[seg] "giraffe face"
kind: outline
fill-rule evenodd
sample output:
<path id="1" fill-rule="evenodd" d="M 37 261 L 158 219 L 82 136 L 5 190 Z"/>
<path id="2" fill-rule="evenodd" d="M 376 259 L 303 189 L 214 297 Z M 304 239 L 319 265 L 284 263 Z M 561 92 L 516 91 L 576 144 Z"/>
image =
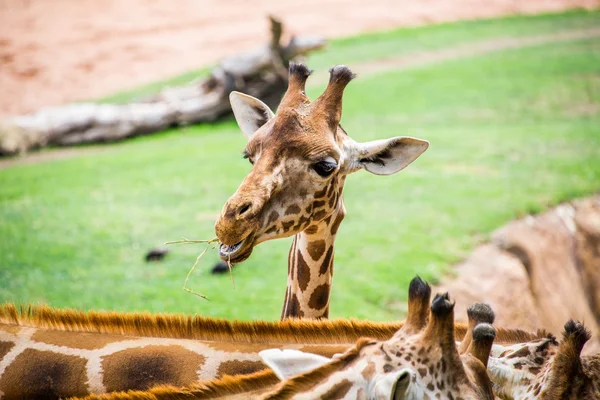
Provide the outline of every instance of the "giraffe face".
<path id="1" fill-rule="evenodd" d="M 240 262 L 248 257 L 254 246 L 267 240 L 292 236 L 329 217 L 339 205 L 345 175 L 343 170 L 344 156 L 332 133 L 325 127 L 316 127 L 302 121 L 297 112 L 282 112 L 259 129 L 251 136 L 243 153 L 252 165 L 251 170 L 235 193 L 226 203 L 216 226 L 217 235 L 223 244 L 241 246 L 231 256 L 231 262 Z M 229 256 L 226 252 L 221 256 Z"/>
<path id="2" fill-rule="evenodd" d="M 221 244 L 219 254 L 222 259 L 238 263 L 248 258 L 255 246 L 264 241 L 292 236 L 304 231 L 315 230 L 321 221 L 329 222 L 335 232 L 341 220 L 331 218 L 332 214 L 343 206 L 341 198 L 346 175 L 361 169 L 380 175 L 388 175 L 403 169 L 428 148 L 428 142 L 413 138 L 401 137 L 365 143 L 354 142 L 339 125 L 341 114 L 341 96 L 344 87 L 353 76 L 346 67 L 334 67 L 330 82 L 323 95 L 311 103 L 304 93 L 304 82 L 309 75 L 306 67 L 290 64 L 290 83 L 276 115 L 261 100 L 236 92 L 229 95 L 237 123 L 249 140 L 243 153 L 253 166 L 237 190 L 225 204 L 214 229 Z"/>

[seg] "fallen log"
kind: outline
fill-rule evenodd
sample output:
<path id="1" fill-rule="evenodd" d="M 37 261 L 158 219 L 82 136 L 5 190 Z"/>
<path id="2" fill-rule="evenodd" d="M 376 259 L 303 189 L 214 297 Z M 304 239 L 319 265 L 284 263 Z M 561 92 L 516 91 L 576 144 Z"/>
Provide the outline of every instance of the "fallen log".
<path id="1" fill-rule="evenodd" d="M 231 91 L 240 91 L 261 99 L 275 109 L 287 87 L 287 68 L 290 61 L 305 56 L 312 51 L 325 47 L 325 38 L 316 36 L 292 37 L 286 45 L 281 43 L 283 27 L 279 21 L 270 17 L 272 38 L 268 44 L 242 54 L 224 59 L 211 73 L 210 77 L 205 80 L 180 87 L 165 88 L 155 95 L 127 104 L 78 103 L 62 106 L 45 108 L 33 114 L 14 117 L 0 122 L 0 155 L 10 155 L 50 145 L 58 146 L 117 141 L 125 138 L 158 132 L 167 128 L 213 121 L 231 112 L 228 96 Z"/>

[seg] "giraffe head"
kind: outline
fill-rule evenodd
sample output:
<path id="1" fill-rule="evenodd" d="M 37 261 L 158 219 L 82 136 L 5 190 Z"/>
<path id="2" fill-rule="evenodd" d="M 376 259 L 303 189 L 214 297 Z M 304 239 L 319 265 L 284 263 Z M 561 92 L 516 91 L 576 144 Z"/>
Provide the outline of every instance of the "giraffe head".
<path id="1" fill-rule="evenodd" d="M 489 363 L 489 371 L 495 391 L 502 399 L 521 399 L 525 400 L 544 399 L 568 399 L 589 398 L 581 394 L 586 388 L 586 383 L 580 355 L 585 343 L 589 340 L 590 334 L 581 323 L 570 320 L 564 326 L 563 336 L 559 344 L 551 334 L 545 338 L 509 346 L 495 345 Z"/>
<path id="2" fill-rule="evenodd" d="M 454 321 L 453 312 L 454 304 L 450 302 L 447 294 L 437 295 L 429 307 L 431 290 L 429 286 L 418 277 L 410 283 L 408 317 L 401 329 L 388 341 L 377 341 L 364 338 L 359 340 L 355 346 L 343 354 L 330 359 L 296 351 L 272 349 L 259 353 L 266 363 L 284 382 L 266 398 L 290 399 L 297 398 L 380 399 L 390 400 L 436 398 L 494 399 L 486 369 L 487 358 L 477 359 L 478 355 L 489 353 L 495 336 L 495 329 L 489 324 L 479 324 L 473 329 L 471 347 L 462 357 L 458 352 L 454 338 Z"/>
<path id="3" fill-rule="evenodd" d="M 345 178 L 348 174 L 362 169 L 378 175 L 388 175 L 402 170 L 427 149 L 429 142 L 409 137 L 398 137 L 359 144 L 350 138 L 339 124 L 342 113 L 342 97 L 344 89 L 354 75 L 347 67 L 340 65 L 331 69 L 329 83 L 323 94 L 311 103 L 305 92 L 305 84 L 310 73 L 305 65 L 290 63 L 288 88 L 275 115 L 261 100 L 238 92 L 231 92 L 230 99 L 235 117 L 248 142 L 243 153 L 253 166 L 237 190 L 226 202 L 215 227 L 216 233 L 221 243 L 219 250 L 221 258 L 236 263 L 247 259 L 256 245 L 267 240 L 291 236 L 306 230 L 316 230 L 319 222 L 335 215 L 338 225 L 344 213 L 341 196 Z"/>

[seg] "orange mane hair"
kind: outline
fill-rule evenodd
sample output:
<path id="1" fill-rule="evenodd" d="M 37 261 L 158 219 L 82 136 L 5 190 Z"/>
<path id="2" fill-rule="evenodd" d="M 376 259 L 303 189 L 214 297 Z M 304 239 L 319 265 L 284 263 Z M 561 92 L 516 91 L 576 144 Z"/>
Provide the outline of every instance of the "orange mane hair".
<path id="1" fill-rule="evenodd" d="M 354 344 L 360 337 L 369 337 L 380 340 L 387 340 L 399 329 L 403 326 L 403 322 L 374 322 L 351 319 L 319 320 L 299 320 L 289 319 L 281 322 L 259 321 L 246 322 L 178 314 L 158 314 L 131 312 L 81 311 L 70 309 L 56 309 L 43 305 L 25 305 L 17 306 L 11 303 L 0 304 L 0 323 L 25 326 L 59 331 L 104 333 L 136 336 L 258 343 L 337 344 L 342 343 Z M 517 329 L 509 329 L 497 328 L 496 343 L 519 343 L 549 337 L 549 333 L 543 329 L 533 333 Z M 467 324 L 455 323 L 455 333 L 458 341 L 463 337 L 467 328 Z"/>

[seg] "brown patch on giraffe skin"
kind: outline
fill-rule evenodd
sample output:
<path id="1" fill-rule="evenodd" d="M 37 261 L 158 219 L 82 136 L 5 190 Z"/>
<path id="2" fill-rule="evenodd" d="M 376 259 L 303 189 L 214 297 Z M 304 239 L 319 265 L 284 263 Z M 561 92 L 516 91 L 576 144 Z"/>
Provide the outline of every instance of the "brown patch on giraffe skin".
<path id="1" fill-rule="evenodd" d="M 384 372 L 387 373 L 388 373 L 394 370 L 394 367 L 390 364 L 384 364 L 383 369 Z"/>
<path id="2" fill-rule="evenodd" d="M 279 213 L 276 211 L 272 211 L 269 215 L 267 222 L 267 225 L 271 225 L 274 222 L 279 218 Z"/>
<path id="3" fill-rule="evenodd" d="M 433 384 L 433 383 L 430 382 L 427 386 L 427 388 L 429 391 L 433 391 L 435 388 Z"/>
<path id="4" fill-rule="evenodd" d="M 328 188 L 326 185 L 321 191 L 315 192 L 314 197 L 315 199 L 319 199 L 325 197 L 327 192 Z"/>
<path id="5" fill-rule="evenodd" d="M 14 335 L 16 335 L 21 331 L 22 327 L 17 325 L 8 325 L 0 324 L 0 331 L 1 331 Z"/>
<path id="6" fill-rule="evenodd" d="M 337 194 L 334 194 L 330 199 L 328 205 L 330 209 L 334 207 L 334 206 L 337 201 Z"/>
<path id="7" fill-rule="evenodd" d="M 300 250 L 296 251 L 297 263 L 296 261 L 297 268 L 297 279 L 300 290 L 303 292 L 306 290 L 310 281 L 310 267 L 305 261 Z"/>
<path id="8" fill-rule="evenodd" d="M 282 222 L 282 225 L 284 232 L 288 232 L 293 226 L 295 222 L 292 220 L 293 221 Z"/>
<path id="9" fill-rule="evenodd" d="M 310 234 L 308 235 L 315 234 L 318 230 L 318 226 L 315 224 L 310 226 L 305 229 L 305 233 Z"/>
<path id="10" fill-rule="evenodd" d="M 344 217 L 344 215 L 342 212 L 338 212 L 336 216 L 336 218 L 331 226 L 331 233 L 332 235 L 336 235 L 340 225 Z"/>
<path id="11" fill-rule="evenodd" d="M 324 224 L 327 226 L 329 226 L 330 223 L 332 218 L 332 214 L 331 214 L 323 220 Z"/>
<path id="12" fill-rule="evenodd" d="M 286 216 L 291 215 L 296 215 L 302 212 L 301 208 L 297 205 L 295 204 L 290 206 L 285 210 L 285 214 Z"/>
<path id="13" fill-rule="evenodd" d="M 418 368 L 418 373 L 420 374 L 421 378 L 425 378 L 427 375 L 427 369 L 425 368 Z"/>
<path id="14" fill-rule="evenodd" d="M 353 386 L 352 382 L 347 379 L 345 379 L 337 383 L 321 396 L 322 399 L 334 400 L 338 399 L 343 399 L 352 387 Z"/>
<path id="15" fill-rule="evenodd" d="M 135 337 L 127 336 L 94 333 L 38 330 L 31 337 L 32 340 L 48 344 L 73 348 L 91 350 L 103 348 L 105 345 L 126 340 L 130 340 Z"/>
<path id="16" fill-rule="evenodd" d="M 225 375 L 242 375 L 249 374 L 263 370 L 267 368 L 261 361 L 250 361 L 246 360 L 242 361 L 234 360 L 230 360 L 221 363 L 217 371 L 217 379 Z"/>
<path id="17" fill-rule="evenodd" d="M 328 249 L 322 264 L 319 271 L 319 275 L 323 275 L 329 271 L 331 266 L 334 247 L 333 248 L 333 245 Z"/>
<path id="18" fill-rule="evenodd" d="M 365 367 L 361 373 L 365 380 L 369 380 L 374 376 L 376 371 L 375 367 L 375 363 L 371 362 L 369 362 L 366 367 Z"/>
<path id="19" fill-rule="evenodd" d="M 308 217 L 302 216 L 298 219 L 298 220 L 297 224 L 294 226 L 294 230 L 297 231 L 301 231 L 305 228 L 306 224 L 310 219 Z"/>
<path id="20" fill-rule="evenodd" d="M 535 375 L 539 374 L 539 373 L 541 369 L 540 367 L 531 367 L 530 369 L 529 367 L 529 372 L 530 372 Z"/>
<path id="21" fill-rule="evenodd" d="M 197 381 L 197 372 L 205 361 L 205 357 L 177 345 L 162 346 L 151 345 L 140 348 L 126 349 L 103 357 L 102 364 L 104 372 L 104 384 L 107 391 L 144 390 L 157 385 L 168 384 L 175 386 L 187 386 Z"/>
<path id="22" fill-rule="evenodd" d="M 524 347 L 519 350 L 507 356 L 506 358 L 507 358 L 526 357 L 530 355 L 530 351 L 528 347 Z"/>
<path id="23" fill-rule="evenodd" d="M 13 348 L 15 344 L 11 342 L 4 342 L 0 341 L 0 362 L 6 354 Z"/>
<path id="24" fill-rule="evenodd" d="M 304 317 L 304 312 L 301 310 L 299 301 L 296 294 L 294 292 L 289 299 L 289 303 L 287 307 L 287 315 L 289 315 L 301 318 Z"/>
<path id="25" fill-rule="evenodd" d="M 313 217 L 313 220 L 317 221 L 321 221 L 326 215 L 327 214 L 327 210 L 321 210 L 317 212 L 316 212 Z"/>
<path id="26" fill-rule="evenodd" d="M 332 181 L 329 186 L 328 189 L 327 193 L 327 197 L 331 197 L 333 194 L 334 190 L 337 185 L 337 181 Z"/>
<path id="27" fill-rule="evenodd" d="M 4 398 L 26 399 L 41 398 L 58 398 L 76 396 L 84 396 L 88 393 L 86 369 L 86 360 L 80 357 L 54 353 L 55 352 L 26 349 L 9 365 L 0 379 L 0 392 L 4 393 Z"/>
<path id="28" fill-rule="evenodd" d="M 310 297 L 309 304 L 308 304 L 312 309 L 319 310 L 323 308 L 327 305 L 329 298 L 330 288 L 330 284 L 322 284 L 317 286 L 313 292 Z"/>
<path id="29" fill-rule="evenodd" d="M 513 367 L 518 370 L 521 370 L 524 364 L 519 362 L 518 362 L 514 364 Z"/>
<path id="30" fill-rule="evenodd" d="M 319 208 L 324 206 L 326 203 L 326 201 L 324 200 L 313 201 L 313 209 Z"/>
<path id="31" fill-rule="evenodd" d="M 326 244 L 324 240 L 318 240 L 310 242 L 309 241 L 307 248 L 308 252 L 313 260 L 316 261 L 320 259 L 320 258 L 323 254 L 324 253 Z"/>
<path id="32" fill-rule="evenodd" d="M 268 235 L 274 233 L 278 232 L 277 231 L 277 226 L 273 226 L 264 232 L 266 233 L 264 234 Z"/>

